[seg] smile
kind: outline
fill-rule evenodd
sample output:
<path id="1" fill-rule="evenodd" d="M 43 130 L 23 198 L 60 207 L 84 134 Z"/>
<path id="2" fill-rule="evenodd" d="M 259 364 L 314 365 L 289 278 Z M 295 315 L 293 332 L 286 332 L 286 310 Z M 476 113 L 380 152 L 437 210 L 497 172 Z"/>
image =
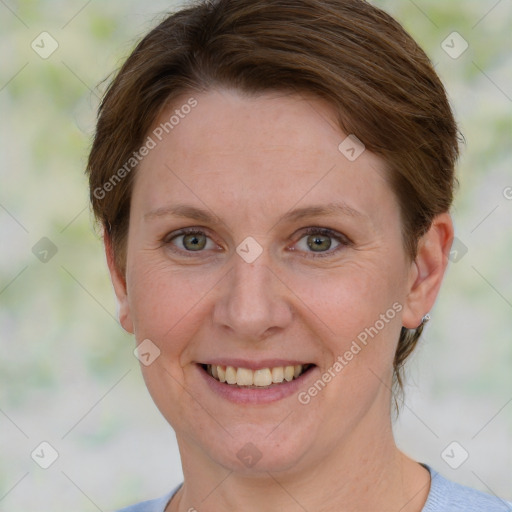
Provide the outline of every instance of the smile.
<path id="1" fill-rule="evenodd" d="M 202 367 L 209 375 L 219 382 L 234 386 L 249 388 L 265 388 L 276 384 L 280 384 L 297 379 L 315 365 L 310 364 L 302 365 L 296 365 L 278 366 L 270 368 L 252 369 L 240 367 L 205 364 Z"/>

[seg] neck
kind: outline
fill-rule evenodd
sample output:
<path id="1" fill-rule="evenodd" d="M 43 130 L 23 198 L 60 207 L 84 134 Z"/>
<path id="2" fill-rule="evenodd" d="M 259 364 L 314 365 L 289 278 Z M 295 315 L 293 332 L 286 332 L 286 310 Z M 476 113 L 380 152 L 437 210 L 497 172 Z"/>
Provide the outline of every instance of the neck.
<path id="1" fill-rule="evenodd" d="M 241 474 L 216 464 L 192 443 L 178 436 L 183 464 L 184 484 L 170 503 L 167 512 L 186 512 L 196 509 L 205 512 L 217 512 L 221 510 L 243 510 L 247 512 L 266 510 L 286 510 L 290 512 L 309 510 L 320 510 L 324 512 L 351 512 L 365 510 L 420 512 L 427 498 L 430 486 L 430 476 L 427 470 L 400 452 L 394 441 L 390 420 L 384 424 L 380 418 L 389 417 L 389 410 L 384 416 L 377 406 L 374 411 L 370 410 L 347 436 L 314 458 L 310 455 L 304 456 L 300 463 L 291 470 L 279 472 L 261 471 L 253 475 Z"/>

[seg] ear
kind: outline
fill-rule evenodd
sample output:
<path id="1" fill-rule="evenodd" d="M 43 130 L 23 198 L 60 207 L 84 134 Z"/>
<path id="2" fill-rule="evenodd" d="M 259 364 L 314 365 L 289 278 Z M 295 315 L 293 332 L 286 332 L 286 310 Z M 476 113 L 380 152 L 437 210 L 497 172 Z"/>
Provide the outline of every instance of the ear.
<path id="1" fill-rule="evenodd" d="M 110 235 L 106 229 L 104 230 L 103 238 L 107 262 L 112 283 L 118 303 L 118 311 L 119 321 L 122 327 L 128 332 L 132 334 L 134 333 L 133 324 L 131 317 L 125 277 L 119 269 L 115 261 L 113 245 Z"/>
<path id="2" fill-rule="evenodd" d="M 451 217 L 447 212 L 435 217 L 429 230 L 419 241 L 417 255 L 411 266 L 411 270 L 408 285 L 408 292 L 405 302 L 402 319 L 403 326 L 410 329 L 416 329 L 421 323 L 423 316 L 429 312 L 434 304 L 440 288 L 448 262 L 448 257 L 453 240 L 454 232 Z"/>

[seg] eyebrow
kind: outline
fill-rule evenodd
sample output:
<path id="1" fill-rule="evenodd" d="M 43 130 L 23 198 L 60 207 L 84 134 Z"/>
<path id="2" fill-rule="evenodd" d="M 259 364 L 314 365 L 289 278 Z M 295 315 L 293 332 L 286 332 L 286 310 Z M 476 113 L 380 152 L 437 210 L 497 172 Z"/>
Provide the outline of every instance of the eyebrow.
<path id="1" fill-rule="evenodd" d="M 331 217 L 341 215 L 361 219 L 368 219 L 367 215 L 355 209 L 344 203 L 329 203 L 325 205 L 314 205 L 295 209 L 286 213 L 280 218 L 278 222 L 292 222 L 306 218 L 319 217 Z M 208 210 L 188 205 L 180 204 L 170 206 L 160 207 L 145 214 L 144 217 L 147 220 L 169 216 L 192 219 L 201 222 L 213 224 L 221 223 L 219 218 Z"/>

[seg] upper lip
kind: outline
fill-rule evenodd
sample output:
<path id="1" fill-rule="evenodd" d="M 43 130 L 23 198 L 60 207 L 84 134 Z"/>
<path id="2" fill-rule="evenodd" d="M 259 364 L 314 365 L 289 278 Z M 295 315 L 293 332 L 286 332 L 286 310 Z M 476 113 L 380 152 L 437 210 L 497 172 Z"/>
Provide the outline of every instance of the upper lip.
<path id="1" fill-rule="evenodd" d="M 244 359 L 226 358 L 218 358 L 198 363 L 201 364 L 223 366 L 231 366 L 237 368 L 245 368 L 253 370 L 268 368 L 291 366 L 312 364 L 313 363 L 295 360 L 275 359 L 256 360 L 254 359 L 248 360 Z"/>

